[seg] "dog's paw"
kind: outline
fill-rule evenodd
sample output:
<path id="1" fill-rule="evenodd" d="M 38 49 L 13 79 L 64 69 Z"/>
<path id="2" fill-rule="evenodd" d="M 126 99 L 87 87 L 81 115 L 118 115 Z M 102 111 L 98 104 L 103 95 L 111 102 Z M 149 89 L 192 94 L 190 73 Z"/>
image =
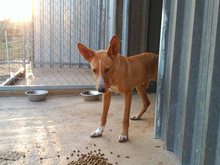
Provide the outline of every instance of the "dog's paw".
<path id="1" fill-rule="evenodd" d="M 124 142 L 128 140 L 128 139 L 127 135 L 119 135 L 119 142 Z"/>
<path id="2" fill-rule="evenodd" d="M 140 117 L 138 115 L 134 115 L 129 119 L 134 120 L 140 120 Z"/>
<path id="3" fill-rule="evenodd" d="M 95 131 L 91 133 L 90 136 L 90 137 L 94 138 L 92 137 L 97 137 L 102 136 L 102 133 L 100 133 L 96 131 Z"/>
<path id="4" fill-rule="evenodd" d="M 104 127 L 102 126 L 101 125 L 98 129 L 90 134 L 90 137 L 97 137 L 102 136 L 102 132 L 104 131 Z"/>

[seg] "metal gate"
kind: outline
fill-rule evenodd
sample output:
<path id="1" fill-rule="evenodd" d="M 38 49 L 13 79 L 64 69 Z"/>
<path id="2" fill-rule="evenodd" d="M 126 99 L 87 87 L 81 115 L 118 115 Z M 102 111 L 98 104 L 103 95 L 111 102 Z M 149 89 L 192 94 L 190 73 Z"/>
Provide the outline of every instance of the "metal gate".
<path id="1" fill-rule="evenodd" d="M 83 59 L 78 50 L 76 45 L 79 41 L 91 49 L 95 50 L 104 49 L 106 48 L 108 42 L 104 41 L 108 38 L 108 19 L 105 18 L 108 16 L 107 10 L 108 11 L 109 4 L 105 1 L 99 0 L 54 0 L 46 0 L 42 1 L 36 0 L 38 1 L 34 1 L 33 26 L 33 45 L 34 55 L 32 61 L 34 67 L 48 67 L 52 68 L 56 67 L 75 68 L 88 67 L 89 63 Z"/>
<path id="2" fill-rule="evenodd" d="M 80 42 L 91 49 L 95 50 L 106 49 L 111 38 L 114 33 L 114 12 L 116 9 L 115 0 L 105 1 L 107 0 L 32 0 L 32 6 L 27 6 L 32 8 L 32 16 L 31 20 L 16 23 L 10 20 L 4 28 L 8 36 L 7 45 L 5 35 L 1 36 L 0 45 L 0 59 L 1 67 L 4 67 L 1 77 L 4 77 L 0 89 L 3 90 L 9 90 L 36 89 L 46 86 L 45 88 L 57 89 L 82 88 L 84 84 L 84 88 L 94 88 L 95 81 L 92 73 L 89 67 L 89 63 L 83 59 L 78 50 L 77 43 Z M 9 85 L 20 85 L 15 87 L 5 88 Z M 16 64 L 14 69 L 12 69 L 12 64 Z M 3 25 L 6 21 L 2 21 Z"/>
<path id="3" fill-rule="evenodd" d="M 4 86 L 5 85 L 9 85 L 16 82 L 17 81 L 21 78 L 25 78 L 25 74 L 24 69 L 26 64 L 30 62 L 30 40 L 28 40 L 28 25 L 23 22 L 10 22 L 10 18 L 0 21 L 0 27 L 1 31 L 0 36 L 0 84 Z"/>

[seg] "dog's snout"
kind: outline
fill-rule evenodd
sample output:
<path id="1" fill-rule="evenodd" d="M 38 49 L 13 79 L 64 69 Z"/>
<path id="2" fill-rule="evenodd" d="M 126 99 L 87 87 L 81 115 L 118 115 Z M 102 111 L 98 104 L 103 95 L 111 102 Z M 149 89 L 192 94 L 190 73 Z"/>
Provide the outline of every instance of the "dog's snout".
<path id="1" fill-rule="evenodd" d="M 98 92 L 102 92 L 102 94 L 105 90 L 105 88 L 104 87 L 100 87 L 99 89 L 98 87 Z"/>

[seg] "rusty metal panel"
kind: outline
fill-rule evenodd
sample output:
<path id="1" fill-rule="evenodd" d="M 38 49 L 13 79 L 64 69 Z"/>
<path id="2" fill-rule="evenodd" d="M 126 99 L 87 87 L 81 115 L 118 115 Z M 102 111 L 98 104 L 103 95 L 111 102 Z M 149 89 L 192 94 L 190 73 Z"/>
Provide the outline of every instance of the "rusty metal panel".
<path id="1" fill-rule="evenodd" d="M 180 164 L 188 165 L 193 164 L 197 165 L 210 164 L 216 165 L 220 164 L 219 154 L 220 152 L 220 101 L 220 86 L 220 21 L 219 0 L 202 1 L 202 0 L 183 1 L 179 0 L 164 0 L 163 3 L 161 29 L 160 49 L 159 54 L 159 64 L 157 90 L 157 99 L 155 121 L 155 138 L 161 138 L 165 143 L 166 149 L 175 152 L 180 159 Z"/>

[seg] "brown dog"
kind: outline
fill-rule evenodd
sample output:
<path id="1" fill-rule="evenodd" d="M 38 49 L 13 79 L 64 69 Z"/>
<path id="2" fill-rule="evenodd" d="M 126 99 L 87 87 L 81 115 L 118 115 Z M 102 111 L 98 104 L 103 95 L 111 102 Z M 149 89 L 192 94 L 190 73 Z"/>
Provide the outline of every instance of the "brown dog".
<path id="1" fill-rule="evenodd" d="M 86 47 L 80 43 L 77 44 L 78 48 L 84 59 L 90 62 L 90 65 L 96 79 L 96 86 L 99 92 L 103 92 L 103 106 L 100 125 L 98 129 L 90 134 L 91 137 L 96 137 L 101 136 L 105 126 L 110 103 L 111 97 L 112 92 L 121 93 L 124 97 L 125 101 L 124 116 L 122 122 L 122 132 L 119 136 L 119 142 L 123 142 L 128 140 L 128 135 L 129 121 L 131 102 L 134 87 L 136 87 L 137 90 L 142 99 L 143 106 L 141 111 L 138 114 L 131 117 L 132 120 L 136 120 L 140 119 L 143 114 L 146 110 L 150 104 L 150 102 L 147 96 L 146 91 L 148 85 L 151 80 L 157 80 L 158 58 L 158 54 L 149 53 L 145 53 L 137 55 L 130 57 L 126 57 L 119 54 L 119 41 L 117 35 L 114 35 L 111 40 L 108 50 L 104 50 L 94 51 Z"/>

